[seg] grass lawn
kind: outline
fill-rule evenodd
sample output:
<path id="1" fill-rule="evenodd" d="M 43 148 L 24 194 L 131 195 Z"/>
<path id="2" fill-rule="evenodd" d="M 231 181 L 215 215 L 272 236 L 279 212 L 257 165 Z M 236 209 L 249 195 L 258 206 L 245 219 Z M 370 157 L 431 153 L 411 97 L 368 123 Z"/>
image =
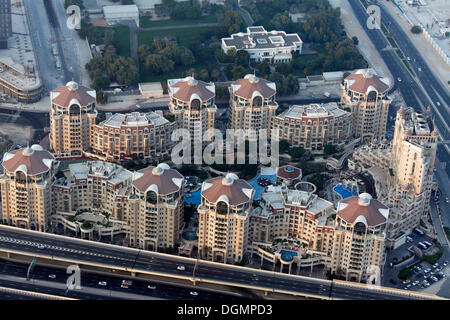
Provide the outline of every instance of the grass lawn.
<path id="1" fill-rule="evenodd" d="M 199 63 L 197 63 L 193 65 L 188 67 L 182 66 L 176 66 L 175 68 L 172 72 L 166 73 L 159 75 L 155 75 L 149 74 L 145 72 L 144 68 L 140 68 L 140 81 L 143 82 L 164 82 L 168 79 L 183 78 L 187 76 L 186 72 L 190 69 L 195 69 L 195 74 L 199 74 L 200 70 L 205 68 L 204 64 Z"/>
<path id="2" fill-rule="evenodd" d="M 130 57 L 130 31 L 129 27 L 125 26 L 118 26 L 114 27 L 114 35 L 113 42 L 115 46 L 117 49 L 117 53 L 118 55 Z"/>
<path id="3" fill-rule="evenodd" d="M 140 28 L 145 28 L 167 26 L 190 25 L 208 23 L 213 23 L 217 22 L 217 18 L 216 15 L 205 15 L 207 16 L 203 16 L 198 19 L 173 20 L 173 19 L 153 21 L 149 20 L 148 17 L 142 16 L 140 18 Z"/>
<path id="4" fill-rule="evenodd" d="M 151 44 L 155 35 L 166 36 L 171 35 L 176 36 L 178 45 L 187 47 L 193 40 L 197 35 L 209 30 L 208 28 L 200 27 L 194 27 L 190 28 L 179 29 L 167 30 L 143 31 L 139 32 L 138 39 L 139 45 L 146 44 Z"/>

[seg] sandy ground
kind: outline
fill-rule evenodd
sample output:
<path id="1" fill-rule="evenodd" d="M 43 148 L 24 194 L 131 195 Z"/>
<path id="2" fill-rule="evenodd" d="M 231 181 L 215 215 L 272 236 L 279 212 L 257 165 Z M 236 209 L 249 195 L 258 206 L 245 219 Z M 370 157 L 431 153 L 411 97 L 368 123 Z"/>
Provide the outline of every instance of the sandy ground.
<path id="1" fill-rule="evenodd" d="M 31 141 L 33 134 L 33 130 L 31 126 L 21 126 L 13 124 L 7 123 L 2 123 L 0 126 L 0 133 L 7 135 L 8 135 L 11 140 L 15 143 L 17 143 Z"/>
<path id="2" fill-rule="evenodd" d="M 395 17 L 397 21 L 409 36 L 409 37 L 423 57 L 427 62 L 428 65 L 435 74 L 439 77 L 443 84 L 449 88 L 450 86 L 448 82 L 450 79 L 450 66 L 447 65 L 442 58 L 432 46 L 429 43 L 422 34 L 417 35 L 410 33 L 411 25 L 407 19 L 393 4 L 389 2 L 385 2 L 386 8 L 388 8 L 391 14 Z"/>
<path id="3" fill-rule="evenodd" d="M 390 78 L 390 83 L 394 84 L 393 78 L 384 62 L 376 49 L 362 28 L 356 17 L 354 16 L 352 8 L 346 0 L 329 0 L 332 7 L 341 7 L 341 20 L 344 25 L 345 29 L 349 38 L 355 36 L 359 39 L 358 49 L 368 62 L 370 67 L 374 69 L 379 76 Z"/>

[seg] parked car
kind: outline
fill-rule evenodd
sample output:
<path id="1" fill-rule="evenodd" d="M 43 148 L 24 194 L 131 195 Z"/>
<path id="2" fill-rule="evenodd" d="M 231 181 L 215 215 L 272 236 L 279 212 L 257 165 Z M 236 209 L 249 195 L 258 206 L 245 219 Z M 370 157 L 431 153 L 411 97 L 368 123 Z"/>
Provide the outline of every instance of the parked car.
<path id="1" fill-rule="evenodd" d="M 410 282 L 410 281 L 411 280 L 407 279 L 403 281 L 403 284 L 406 284 Z"/>
<path id="2" fill-rule="evenodd" d="M 431 267 L 436 268 L 440 265 L 437 263 L 436 263 Z"/>
<path id="3" fill-rule="evenodd" d="M 419 284 L 420 282 L 417 280 L 413 282 L 412 285 L 415 286 Z"/>
<path id="4" fill-rule="evenodd" d="M 445 261 L 443 264 L 443 266 L 447 266 L 448 265 L 448 261 Z"/>

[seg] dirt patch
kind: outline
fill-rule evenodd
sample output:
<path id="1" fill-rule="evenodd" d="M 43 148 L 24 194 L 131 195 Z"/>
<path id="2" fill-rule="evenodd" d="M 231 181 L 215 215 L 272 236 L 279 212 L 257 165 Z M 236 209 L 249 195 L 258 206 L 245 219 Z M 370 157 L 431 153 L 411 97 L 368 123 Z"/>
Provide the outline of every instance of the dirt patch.
<path id="1" fill-rule="evenodd" d="M 0 127 L 0 133 L 8 136 L 10 140 L 16 143 L 31 141 L 33 137 L 33 128 L 30 126 L 21 126 L 13 124 L 7 123 L 2 123 Z"/>

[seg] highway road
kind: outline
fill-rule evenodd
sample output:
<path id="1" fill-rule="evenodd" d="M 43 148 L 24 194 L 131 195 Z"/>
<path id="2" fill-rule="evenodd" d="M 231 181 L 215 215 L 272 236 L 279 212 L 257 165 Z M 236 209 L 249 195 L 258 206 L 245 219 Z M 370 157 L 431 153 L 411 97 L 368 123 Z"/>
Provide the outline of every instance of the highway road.
<path id="1" fill-rule="evenodd" d="M 368 16 L 364 7 L 359 0 L 348 0 L 358 20 L 366 32 L 388 67 L 395 80 L 395 88 L 399 89 L 406 104 L 414 108 L 418 111 L 424 110 L 430 105 L 435 116 L 434 119 L 436 127 L 444 140 L 450 140 L 450 134 L 448 128 L 448 112 L 449 100 L 448 91 L 441 84 L 432 73 L 420 54 L 400 28 L 393 18 L 389 15 L 383 7 L 381 17 L 386 26 L 393 34 L 399 46 L 405 54 L 406 57 L 410 57 L 411 61 L 409 61 L 416 73 L 420 73 L 417 78 L 412 76 L 393 48 L 392 48 L 380 29 L 368 29 L 366 24 Z M 447 152 L 440 151 L 439 155 L 442 162 L 448 162 L 450 158 Z M 419 66 L 423 71 L 418 71 Z M 430 96 L 431 100 L 428 98 L 427 94 Z M 440 145 L 439 149 L 444 148 Z"/>
<path id="2" fill-rule="evenodd" d="M 209 263 L 204 261 L 192 259 L 184 259 L 176 256 L 161 254 L 140 250 L 133 250 L 116 246 L 106 246 L 90 241 L 82 241 L 66 237 L 58 237 L 53 235 L 6 227 L 0 225 L 0 251 L 14 250 L 36 254 L 48 255 L 68 259 L 74 259 L 87 264 L 91 262 L 141 271 L 158 272 L 168 275 L 180 276 L 192 279 L 195 270 L 195 278 L 210 281 L 226 282 L 232 285 L 238 284 L 246 287 L 251 286 L 263 289 L 273 289 L 297 292 L 308 295 L 316 295 L 327 298 L 331 297 L 335 299 L 411 299 L 405 291 L 400 294 L 384 291 L 374 290 L 364 287 L 344 285 L 329 281 L 290 275 L 247 268 L 236 268 L 225 264 Z M 176 268 L 182 264 L 186 269 L 181 271 Z"/>
<path id="3" fill-rule="evenodd" d="M 239 296 L 209 291 L 195 288 L 199 296 L 192 296 L 190 293 L 193 289 L 153 281 L 133 280 L 132 285 L 127 288 L 121 288 L 123 277 L 105 274 L 100 274 L 89 272 L 81 269 L 81 290 L 70 290 L 66 295 L 64 290 L 33 285 L 33 280 L 37 280 L 48 281 L 56 283 L 65 284 L 68 276 L 64 269 L 37 265 L 31 270 L 29 283 L 15 283 L 13 287 L 17 289 L 37 291 L 50 294 L 59 295 L 80 299 L 111 299 L 111 291 L 128 294 L 128 293 L 146 296 L 150 299 L 156 298 L 169 300 L 236 300 L 240 298 Z M 5 260 L 0 260 L 0 278 L 2 274 L 18 277 L 25 279 L 27 274 L 28 265 L 22 263 Z M 86 293 L 85 288 L 96 288 L 104 291 L 104 295 L 97 295 Z M 0 279 L 0 286 L 11 286 L 12 281 L 7 281 Z M 99 282 L 106 282 L 106 285 L 100 285 Z M 54 279 L 50 278 L 49 275 L 55 275 Z M 151 284 L 154 289 L 147 288 Z M 115 300 L 118 295 L 114 295 Z"/>

